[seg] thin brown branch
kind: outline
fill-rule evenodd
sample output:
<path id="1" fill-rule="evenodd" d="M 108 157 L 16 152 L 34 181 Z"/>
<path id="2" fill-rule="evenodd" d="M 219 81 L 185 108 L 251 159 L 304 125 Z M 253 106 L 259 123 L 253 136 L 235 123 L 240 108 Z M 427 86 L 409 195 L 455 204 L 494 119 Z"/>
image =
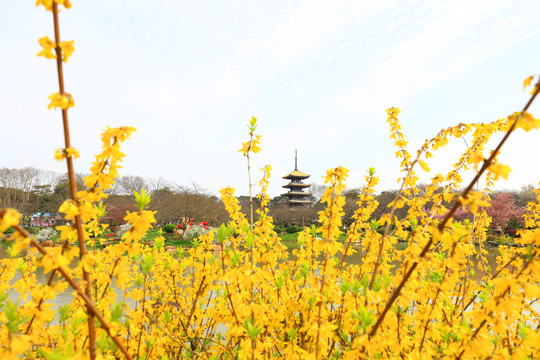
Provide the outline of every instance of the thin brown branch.
<path id="1" fill-rule="evenodd" d="M 106 332 L 126 358 L 130 360 L 134 360 L 117 337 L 112 334 L 109 326 L 101 314 L 97 309 L 91 297 L 88 297 L 86 294 L 69 274 L 67 270 L 62 266 L 56 269 L 66 280 L 85 303 L 86 307 L 90 310 L 90 315 L 95 317 L 99 322 L 101 326 Z M 38 250 L 42 255 L 46 256 L 48 252 L 43 246 L 30 236 L 30 235 L 21 225 L 14 225 L 13 228 L 22 236 L 30 240 L 30 244 Z M 6 210 L 0 210 L 0 217 L 4 216 Z"/>
<path id="2" fill-rule="evenodd" d="M 415 261 L 411 266 L 401 281 L 391 294 L 387 302 L 385 307 L 371 330 L 369 336 L 373 337 L 382 323 L 386 315 L 394 303 L 401 292 L 404 286 L 407 282 L 418 265 L 419 261 Z M 497 155 L 501 148 L 515 128 L 518 120 L 514 120 L 513 124 L 487 160 L 485 160 L 483 165 L 477 174 L 464 191 L 461 196 L 464 200 L 468 195 L 474 185 L 491 164 L 493 160 Z M 457 199 L 452 208 L 437 228 L 440 233 L 445 229 L 447 223 L 461 204 Z M 540 80 L 536 86 L 535 91 L 521 112 L 526 112 L 540 91 Z M 431 237 L 426 244 L 419 255 L 419 259 L 423 259 L 433 244 L 433 237 Z"/>
<path id="3" fill-rule="evenodd" d="M 480 331 L 485 325 L 487 323 L 487 319 L 491 318 L 494 312 L 495 311 L 490 311 L 487 316 L 487 318 L 483 320 L 471 336 L 468 342 L 469 344 L 473 341 Z M 517 280 L 525 270 L 527 270 L 530 265 L 536 260 L 537 252 L 534 252 L 531 257 L 531 258 L 519 272 L 512 277 Z M 502 299 L 510 292 L 511 286 L 509 285 L 501 295 L 497 296 L 496 300 L 495 309 Z M 455 359 L 458 360 L 462 357 L 465 352 L 465 348 L 463 348 L 460 353 Z"/>
<path id="4" fill-rule="evenodd" d="M 58 4 L 53 1 L 52 6 L 56 48 L 56 59 L 59 87 L 60 94 L 64 97 L 65 93 L 62 60 L 62 53 L 60 45 L 60 35 L 58 15 Z M 72 156 L 66 156 L 70 192 L 71 198 L 77 205 L 80 209 L 79 203 L 77 197 L 77 189 Z M 91 310 L 87 307 L 89 334 L 89 345 L 90 357 L 92 360 L 96 359 L 96 339 L 94 318 L 91 315 Z M 80 256 L 86 255 L 86 247 L 81 217 L 78 214 L 75 218 L 75 223 L 79 240 Z M 62 118 L 64 133 L 65 149 L 71 148 L 70 134 L 67 109 L 62 109 Z M 91 284 L 88 272 L 83 269 L 83 277 L 86 283 L 86 295 L 91 299 Z"/>

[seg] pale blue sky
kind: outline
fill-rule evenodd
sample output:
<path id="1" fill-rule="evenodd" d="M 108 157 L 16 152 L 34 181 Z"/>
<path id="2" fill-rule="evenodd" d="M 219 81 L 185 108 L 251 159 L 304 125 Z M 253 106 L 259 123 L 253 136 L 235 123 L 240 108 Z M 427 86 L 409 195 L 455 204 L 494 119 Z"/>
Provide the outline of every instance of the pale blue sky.
<path id="1" fill-rule="evenodd" d="M 247 138 L 246 124 L 253 114 L 258 118 L 263 150 L 253 158 L 254 180 L 261 177 L 256 170 L 269 163 L 274 167 L 270 196 L 281 194 L 282 176 L 294 169 L 294 149 L 299 149 L 299 170 L 313 175 L 308 181 L 320 183 L 327 168 L 341 165 L 350 169 L 349 188 L 361 186 L 366 168 L 375 166 L 381 179 L 378 191 L 396 187 L 399 171 L 385 121 L 387 107 L 396 106 L 402 110 L 401 121 L 413 154 L 423 141 L 443 128 L 462 122 L 492 121 L 521 109 L 529 97 L 522 89 L 522 80 L 529 75 L 540 73 L 540 1 L 205 1 L 73 1 L 73 8 L 60 14 L 62 40 L 75 40 L 76 51 L 65 67 L 66 89 L 74 95 L 76 105 L 70 113 L 73 146 L 82 152 L 75 169 L 85 173 L 99 148 L 99 134 L 105 126 L 131 125 L 138 129 L 124 149 L 128 154 L 122 174 L 162 177 L 183 185 L 192 181 L 215 193 L 223 186 L 237 187 L 237 194 L 248 194 L 245 160 L 237 151 Z M 55 62 L 37 57 L 39 36 L 53 36 L 51 14 L 34 6 L 35 1 L 5 0 L 0 3 L 0 39 L 4 50 L 0 59 L 1 83 L 0 87 L 3 154 L 0 167 L 33 167 L 62 171 L 65 165 L 53 161 L 54 149 L 63 146 L 60 113 L 46 109 L 48 95 L 57 91 Z M 499 182 L 498 188 L 515 188 L 540 181 L 540 134 L 517 134 L 503 151 L 500 162 L 511 163 L 510 181 Z M 430 160 L 431 172 L 446 170 L 458 157 L 452 152 L 465 150 L 462 139 Z M 540 117 L 538 101 L 530 111 Z"/>

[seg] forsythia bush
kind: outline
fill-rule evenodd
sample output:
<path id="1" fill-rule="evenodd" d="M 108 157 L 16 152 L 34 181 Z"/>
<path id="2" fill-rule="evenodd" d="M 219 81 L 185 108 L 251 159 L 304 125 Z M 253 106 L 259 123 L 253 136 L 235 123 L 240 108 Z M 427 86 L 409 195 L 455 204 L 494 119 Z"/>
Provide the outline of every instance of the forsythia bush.
<path id="1" fill-rule="evenodd" d="M 496 162 L 499 146 L 484 160 L 485 145 L 491 134 L 501 132 L 511 133 L 517 126 L 529 130 L 540 127 L 540 122 L 525 110 L 489 124 L 461 124 L 441 131 L 413 156 L 406 149 L 407 143 L 398 123 L 398 108 L 387 109 L 388 119 L 403 173 L 402 186 L 389 214 L 379 219 L 370 218 L 377 205 L 373 195 L 378 181 L 373 168 L 368 170 L 356 213 L 345 242 L 339 242 L 347 170 L 341 167 L 328 170 L 325 181 L 329 186 L 322 198 L 327 208 L 319 213 L 321 227 L 304 229 L 298 239 L 300 248 L 289 253 L 279 241 L 266 207 L 270 165 L 262 169 L 260 210 L 248 220 L 241 211 L 232 188 L 221 189 L 222 200 L 232 220 L 201 237 L 192 249 L 172 255 L 163 249 L 164 238 L 155 238 L 153 249 L 141 246 L 141 240 L 154 221 L 154 213 L 144 209 L 151 199 L 147 193 L 135 194 L 138 211 L 125 215 L 130 227 L 122 236 L 123 242 L 94 252 L 86 249 L 107 226 L 98 223 L 105 210 L 100 202 L 117 176 L 122 156 L 119 145 L 131 135 L 133 128 L 106 129 L 102 136 L 103 147 L 85 180 L 86 190 L 76 192 L 59 208 L 72 225 L 58 226 L 63 246 L 45 249 L 19 225 L 20 215 L 12 209 L 0 209 L 0 233 L 13 226 L 16 232 L 4 236 L 3 244 L 10 257 L 0 261 L 0 359 L 36 358 L 57 359 L 85 358 L 112 359 L 121 357 L 143 359 L 329 359 L 449 358 L 466 359 L 537 359 L 540 352 L 540 316 L 534 306 L 540 296 L 540 230 L 540 201 L 529 204 L 526 216 L 527 230 L 522 231 L 516 247 L 501 247 L 496 269 L 489 269 L 482 244 L 491 221 L 486 212 L 491 188 L 499 176 L 507 176 L 509 168 Z M 417 186 L 416 165 L 429 172 L 426 160 L 452 138 L 472 133 L 473 141 L 446 176 L 436 175 L 422 193 Z M 72 42 L 60 42 L 58 31 L 54 40 L 40 38 L 43 50 L 39 55 L 55 59 L 60 67 L 74 51 Z M 459 196 L 456 191 L 462 184 L 462 174 L 469 169 L 485 175 L 486 189 L 481 192 L 470 191 L 477 178 Z M 66 124 L 67 110 L 75 101 L 63 88 L 63 78 L 59 75 L 61 92 L 51 95 L 51 107 L 60 107 Z M 256 119 L 251 119 L 249 139 L 240 150 L 247 159 L 260 150 L 260 135 L 255 135 Z M 69 177 L 77 151 L 68 143 L 55 154 L 58 159 L 67 161 Z M 58 25 L 58 6 L 71 7 L 67 0 L 38 0 L 53 16 Z M 52 311 L 54 297 L 69 287 L 74 291 L 72 302 Z M 474 214 L 474 220 L 463 223 L 452 221 L 452 215 L 460 205 Z M 354 250 L 351 245 L 361 240 L 361 265 L 347 264 L 347 258 Z M 393 217 L 394 209 L 406 206 L 410 209 L 404 219 Z M 36 270 L 50 274 L 48 283 L 36 283 Z M 396 241 L 409 238 L 404 251 L 395 250 Z M 18 303 L 7 300 L 12 293 L 20 294 Z M 453 201 L 454 207 L 446 210 L 442 201 Z M 475 271 L 482 274 L 481 280 L 472 278 Z"/>

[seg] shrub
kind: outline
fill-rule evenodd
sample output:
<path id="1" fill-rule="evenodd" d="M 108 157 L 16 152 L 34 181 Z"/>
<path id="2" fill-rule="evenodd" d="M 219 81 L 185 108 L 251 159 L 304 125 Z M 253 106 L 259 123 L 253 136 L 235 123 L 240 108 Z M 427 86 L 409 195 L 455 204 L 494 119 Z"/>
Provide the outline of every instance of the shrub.
<path id="1" fill-rule="evenodd" d="M 131 224 L 127 223 L 124 224 L 120 225 L 119 225 L 116 232 L 118 237 L 122 237 L 127 231 L 131 229 Z"/>
<path id="2" fill-rule="evenodd" d="M 39 231 L 42 228 L 35 226 L 31 226 L 24 229 L 26 230 L 31 234 L 36 235 Z"/>
<path id="3" fill-rule="evenodd" d="M 184 233 L 183 237 L 185 240 L 189 240 L 191 241 L 195 239 L 195 238 L 199 238 L 201 235 L 206 234 L 213 229 L 211 228 L 207 229 L 203 227 L 197 225 L 193 225 L 187 229 Z"/>
<path id="4" fill-rule="evenodd" d="M 531 203 L 526 225 L 533 228 L 515 240 L 517 247 L 501 247 L 495 272 L 482 268 L 480 278 L 475 278 L 470 258 L 484 254 L 471 244 L 471 237 L 484 237 L 491 220 L 485 209 L 485 194 L 470 191 L 477 179 L 473 179 L 458 199 L 453 190 L 461 184 L 463 170 L 483 162 L 476 178 L 488 173 L 487 186 L 510 170 L 495 161 L 496 150 L 485 160 L 482 151 L 491 134 L 504 130 L 509 135 L 516 126 L 529 130 L 540 127 L 540 121 L 524 111 L 489 124 L 463 124 L 443 130 L 421 147 L 415 157 L 406 150 L 407 143 L 397 120 L 398 108 L 386 110 L 402 171 L 402 190 L 396 195 L 391 213 L 382 215 L 377 223 L 368 221 L 378 205 L 373 195 L 378 181 L 373 168 L 368 169 L 345 244 L 337 240 L 341 232 L 348 170 L 340 166 L 328 170 L 325 177 L 327 188 L 322 198 L 327 207 L 319 212 L 321 239 L 309 232 L 298 237 L 303 246 L 289 254 L 274 233 L 267 207 L 270 166 L 263 168 L 258 215 L 254 224 L 246 219 L 231 188 L 221 189 L 222 200 L 231 220 L 214 232 L 193 225 L 186 236 L 199 236 L 198 246 L 191 248 L 186 256 L 181 249 L 140 246 L 140 241 L 156 221 L 153 211 L 145 210 L 151 199 L 145 191 L 135 192 L 136 211 L 127 214 L 122 229 L 127 238 L 103 251 L 87 252 L 82 238 L 68 227 L 62 228 L 65 248 L 43 248 L 25 231 L 13 241 L 9 257 L 1 260 L 0 283 L 0 359 L 36 358 L 59 359 L 69 358 L 222 359 L 390 359 L 403 357 L 447 359 L 500 358 L 531 358 L 540 353 L 538 315 L 533 308 L 539 293 L 540 260 L 538 244 L 540 207 Z M 60 207 L 66 218 L 97 230 L 102 213 L 96 205 L 113 183 L 124 155 L 118 147 L 135 129 L 125 127 L 103 131 L 103 148 L 85 181 L 89 189 L 79 192 L 78 202 L 69 199 Z M 437 176 L 424 192 L 418 191 L 416 163 L 426 172 L 430 169 L 422 159 L 445 145 L 451 137 L 459 138 L 474 133 L 472 143 L 447 177 Z M 55 58 L 52 49 L 57 48 L 57 66 L 59 70 L 74 50 L 71 42 L 56 44 L 46 37 L 39 39 L 44 57 Z M 241 148 L 250 170 L 250 157 L 259 151 L 260 135 L 255 136 L 256 118 L 249 122 L 249 139 Z M 69 284 L 77 294 L 70 303 L 54 311 L 48 303 Z M 74 103 L 69 93 L 52 93 L 50 107 L 62 108 L 63 117 Z M 344 259 L 354 251 L 348 245 L 359 240 L 361 232 L 366 232 L 362 240 L 362 263 L 344 265 Z M 17 225 L 21 215 L 11 209 L 0 209 L 0 230 Z M 475 221 L 462 224 L 451 219 L 457 207 L 469 207 Z M 70 8 L 69 1 L 39 1 L 39 5 L 52 8 L 56 26 L 59 5 Z M 395 245 L 410 225 L 412 234 L 405 250 L 397 252 Z M 37 269 L 50 273 L 48 285 L 35 282 Z M 442 200 L 453 200 L 452 207 L 441 221 L 433 215 L 446 212 Z M 74 156 L 74 148 L 57 150 L 57 159 Z M 394 217 L 394 210 L 407 207 L 407 218 Z M 12 302 L 8 294 L 18 292 L 24 302 Z M 33 248 L 23 258 L 16 255 L 31 244 Z M 216 254 L 214 240 L 222 244 L 223 252 Z M 387 237 L 377 232 L 379 224 L 386 227 Z M 72 167 L 67 168 L 72 185 L 75 179 Z M 68 266 L 75 256 L 80 260 L 73 269 Z M 433 204 L 426 214 L 421 208 L 428 203 Z M 540 90 L 539 82 L 529 105 Z"/>
<path id="5" fill-rule="evenodd" d="M 302 231 L 302 227 L 292 225 L 288 227 L 287 226 L 286 232 L 290 234 L 294 233 L 298 233 L 298 232 Z"/>
<path id="6" fill-rule="evenodd" d="M 162 228 L 165 233 L 173 233 L 176 229 L 177 225 L 173 224 L 167 224 L 162 227 L 164 228 Z"/>
<path id="7" fill-rule="evenodd" d="M 45 227 L 40 229 L 36 236 L 36 241 L 40 242 L 48 240 L 52 240 L 56 237 L 58 233 L 51 227 Z"/>

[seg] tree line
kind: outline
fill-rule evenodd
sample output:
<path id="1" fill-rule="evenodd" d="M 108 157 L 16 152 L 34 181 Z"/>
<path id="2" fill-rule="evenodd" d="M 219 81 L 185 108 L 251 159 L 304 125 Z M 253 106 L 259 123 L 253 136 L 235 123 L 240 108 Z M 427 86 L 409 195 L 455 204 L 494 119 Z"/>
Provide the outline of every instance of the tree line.
<path id="1" fill-rule="evenodd" d="M 145 189 L 151 192 L 152 198 L 149 209 L 156 211 L 156 220 L 161 223 L 175 223 L 181 218 L 192 218 L 196 221 L 205 221 L 214 226 L 228 221 L 228 216 L 220 199 L 206 189 L 195 183 L 187 185 L 179 185 L 161 177 L 149 179 L 132 175 L 127 175 L 119 178 L 112 189 L 108 192 L 108 197 L 105 202 L 107 206 L 107 214 L 104 220 L 114 224 L 121 224 L 127 211 L 135 211 L 133 193 Z M 0 167 L 0 197 L 3 207 L 11 207 L 28 216 L 38 213 L 56 213 L 61 204 L 69 197 L 69 186 L 65 174 L 28 167 L 20 169 L 10 169 Z M 319 201 L 326 187 L 319 184 L 312 184 L 308 191 L 312 193 L 313 206 L 291 209 L 287 204 L 287 197 L 275 196 L 269 204 L 269 210 L 275 224 L 304 226 L 317 223 L 318 214 L 325 206 Z M 500 228 L 516 225 L 516 219 L 524 212 L 527 202 L 536 200 L 535 188 L 531 185 L 525 185 L 520 190 L 502 191 L 492 195 L 492 206 L 487 212 L 494 217 L 494 224 Z M 389 205 L 397 195 L 397 190 L 386 190 L 374 195 L 379 204 L 372 217 L 377 218 L 390 211 Z M 349 223 L 357 207 L 356 202 L 361 189 L 355 188 L 345 191 L 346 203 L 344 210 L 344 224 Z M 248 216 L 250 209 L 249 196 L 237 196 L 243 212 Z M 396 209 L 395 215 L 400 219 L 406 215 L 408 208 Z M 77 174 L 78 189 L 84 189 L 83 174 Z M 467 213 L 457 213 L 457 220 L 467 219 Z M 254 197 L 254 212 L 258 207 L 258 199 Z"/>

